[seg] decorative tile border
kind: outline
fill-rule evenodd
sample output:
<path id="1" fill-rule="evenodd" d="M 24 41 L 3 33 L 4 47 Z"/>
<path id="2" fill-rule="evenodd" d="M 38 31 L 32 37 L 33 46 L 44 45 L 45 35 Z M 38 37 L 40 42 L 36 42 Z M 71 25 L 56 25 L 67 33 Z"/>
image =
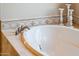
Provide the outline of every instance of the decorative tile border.
<path id="1" fill-rule="evenodd" d="M 2 29 L 6 29 L 4 30 L 9 29 L 15 29 L 19 27 L 21 25 L 26 25 L 31 27 L 32 26 L 44 25 L 49 24 L 58 24 L 59 22 L 59 16 L 47 16 L 45 17 L 41 17 L 29 19 L 16 20 L 12 21 L 2 21 Z"/>
<path id="2" fill-rule="evenodd" d="M 34 26 L 45 25 L 49 24 L 50 25 L 55 25 L 60 24 L 60 19 L 59 18 L 61 17 L 57 16 L 43 16 L 45 17 L 41 17 L 28 19 L 15 20 L 9 21 L 2 21 L 2 29 L 6 30 L 9 29 L 15 29 L 16 30 L 19 26 L 24 25 L 26 25 L 30 27 Z M 75 21 L 74 19 L 74 22 L 79 23 L 79 18 L 74 17 Z M 66 14 L 64 17 L 64 20 L 67 20 Z"/>

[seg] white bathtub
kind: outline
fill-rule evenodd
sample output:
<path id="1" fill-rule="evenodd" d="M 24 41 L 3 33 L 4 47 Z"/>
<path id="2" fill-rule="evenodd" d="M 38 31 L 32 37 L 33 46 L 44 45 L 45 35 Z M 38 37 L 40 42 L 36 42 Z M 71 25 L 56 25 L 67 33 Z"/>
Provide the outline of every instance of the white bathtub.
<path id="1" fill-rule="evenodd" d="M 42 53 L 44 55 L 56 56 L 59 55 L 64 55 L 68 56 L 72 55 L 76 56 L 74 55 L 79 56 L 79 30 L 67 27 L 63 26 L 53 25 L 41 25 L 43 26 L 38 26 L 34 27 L 29 30 L 24 32 L 23 34 L 25 39 L 25 41 L 27 41 L 30 46 L 34 49 L 40 53 Z"/>

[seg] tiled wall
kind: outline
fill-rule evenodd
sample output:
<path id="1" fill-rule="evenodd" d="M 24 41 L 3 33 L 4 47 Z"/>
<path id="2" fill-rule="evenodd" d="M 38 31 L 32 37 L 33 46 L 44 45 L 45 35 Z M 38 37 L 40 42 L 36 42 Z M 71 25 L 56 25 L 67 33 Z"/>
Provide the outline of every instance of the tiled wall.
<path id="1" fill-rule="evenodd" d="M 73 22 L 73 26 L 76 28 L 79 28 L 79 18 L 75 16 L 74 16 L 73 20 L 74 18 Z"/>
<path id="2" fill-rule="evenodd" d="M 3 21 L 2 24 L 2 29 L 15 29 L 19 27 L 21 25 L 26 25 L 30 27 L 32 26 L 36 26 L 49 24 L 51 25 L 54 24 L 59 24 L 59 16 L 53 16 L 51 17 L 42 17 L 38 18 L 26 19 L 19 20 L 7 21 Z"/>
<path id="3" fill-rule="evenodd" d="M 2 22 L 2 29 L 6 29 L 4 30 L 9 29 L 15 29 L 15 30 L 21 25 L 26 25 L 30 27 L 33 26 L 46 25 L 47 24 L 52 25 L 56 25 L 60 24 L 60 19 L 59 18 L 61 17 L 57 16 L 50 16 L 46 17 L 41 17 L 29 19 L 23 19 L 19 20 L 5 21 Z M 79 18 L 75 17 L 74 18 L 74 23 L 79 24 Z M 67 18 L 68 17 L 64 16 L 64 23 L 67 23 Z"/>

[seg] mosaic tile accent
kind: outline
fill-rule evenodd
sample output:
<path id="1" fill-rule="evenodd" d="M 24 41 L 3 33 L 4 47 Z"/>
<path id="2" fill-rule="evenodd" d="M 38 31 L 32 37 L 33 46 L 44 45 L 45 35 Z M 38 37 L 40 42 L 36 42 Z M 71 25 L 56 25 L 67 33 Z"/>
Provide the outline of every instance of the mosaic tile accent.
<path id="1" fill-rule="evenodd" d="M 47 25 L 47 24 L 51 25 L 55 25 L 60 24 L 60 19 L 59 18 L 61 17 L 57 16 L 52 16 L 50 17 L 42 17 L 38 18 L 26 19 L 18 20 L 6 21 L 2 21 L 2 29 L 6 30 L 7 29 L 15 29 L 16 30 L 19 26 L 24 25 L 24 26 L 27 25 L 29 27 L 43 25 Z M 74 21 L 75 23 L 79 23 L 79 18 L 74 17 Z M 67 20 L 67 18 L 68 17 L 64 16 L 64 20 Z"/>

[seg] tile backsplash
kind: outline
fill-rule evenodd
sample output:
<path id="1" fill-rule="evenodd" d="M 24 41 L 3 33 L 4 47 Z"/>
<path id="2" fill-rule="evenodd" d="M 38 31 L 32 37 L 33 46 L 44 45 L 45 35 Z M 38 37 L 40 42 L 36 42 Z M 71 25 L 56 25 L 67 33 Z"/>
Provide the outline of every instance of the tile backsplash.
<path id="1" fill-rule="evenodd" d="M 1 25 L 2 29 L 6 30 L 9 29 L 16 29 L 20 26 L 22 25 L 26 25 L 30 27 L 35 26 L 44 25 L 48 24 L 51 25 L 55 25 L 60 24 L 60 17 L 58 16 L 48 16 L 44 17 L 41 17 L 29 19 L 24 19 L 18 20 L 6 21 L 2 21 L 2 27 Z M 75 23 L 79 23 L 79 18 L 74 17 L 74 21 Z M 67 20 L 67 18 L 68 17 L 64 16 L 64 20 Z"/>
<path id="2" fill-rule="evenodd" d="M 15 29 L 19 27 L 21 25 L 26 25 L 31 27 L 32 26 L 37 26 L 41 25 L 52 24 L 50 25 L 55 24 L 59 24 L 59 16 L 54 16 L 56 17 L 52 16 L 51 17 L 47 17 L 41 18 L 43 17 L 38 18 L 26 19 L 17 20 L 7 21 L 2 21 L 2 27 L 1 25 L 2 29 L 6 30 L 7 29 Z"/>

